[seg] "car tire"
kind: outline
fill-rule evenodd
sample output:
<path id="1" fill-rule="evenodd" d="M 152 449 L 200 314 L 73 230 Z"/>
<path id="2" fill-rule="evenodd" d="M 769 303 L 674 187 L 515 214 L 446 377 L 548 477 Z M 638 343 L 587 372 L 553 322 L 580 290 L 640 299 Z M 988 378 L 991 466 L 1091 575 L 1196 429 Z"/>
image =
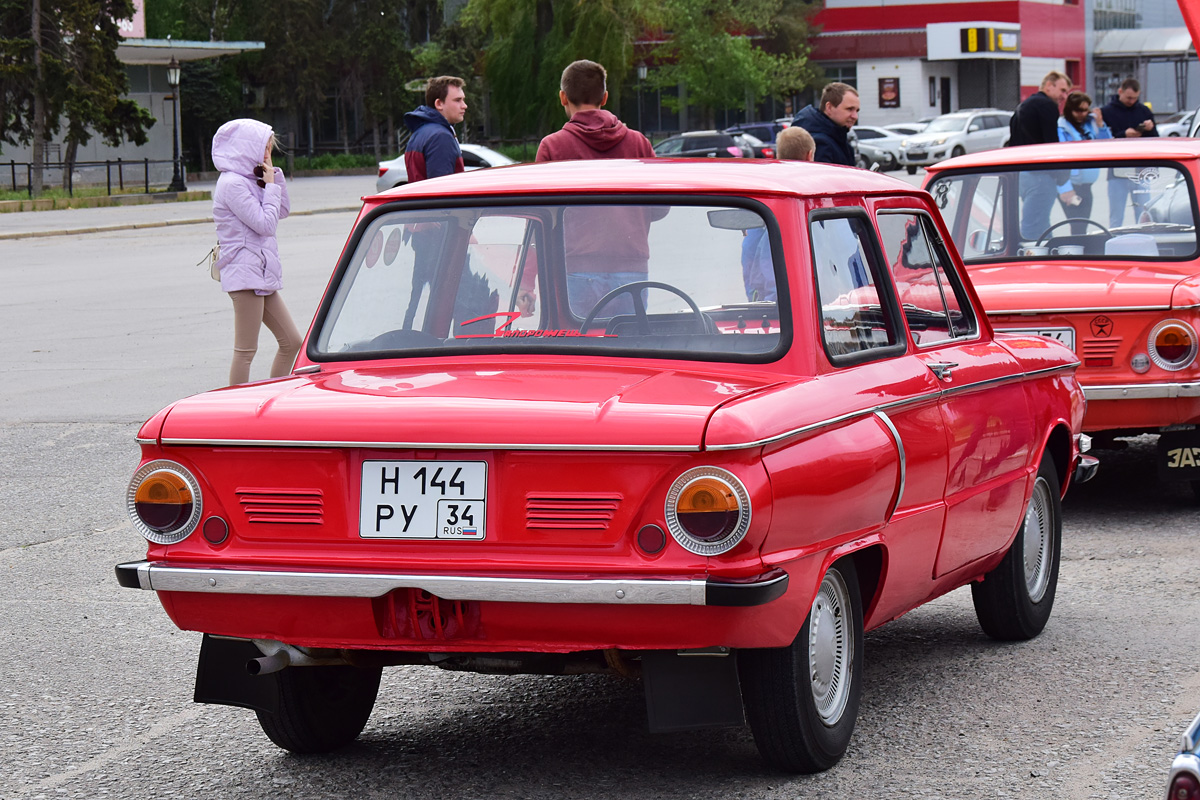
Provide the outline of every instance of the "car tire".
<path id="1" fill-rule="evenodd" d="M 278 709 L 275 713 L 256 711 L 261 728 L 271 741 L 283 749 L 300 754 L 326 753 L 344 746 L 356 739 L 365 726 L 375 703 L 382 669 L 365 669 L 349 666 L 315 666 L 311 667 L 288 667 L 277 674 L 278 694 Z"/>
<path id="2" fill-rule="evenodd" d="M 917 171 L 917 167 L 912 165 L 907 165 L 907 173 L 910 175 L 915 175 Z"/>
<path id="3" fill-rule="evenodd" d="M 965 155 L 965 149 L 961 146 L 955 146 L 951 152 L 951 157 L 957 157 Z"/>
<path id="4" fill-rule="evenodd" d="M 1058 476 L 1051 458 L 1046 453 L 1039 468 L 1020 530 L 1002 561 L 980 581 L 971 584 L 972 599 L 980 625 L 990 638 L 1005 641 L 1031 640 L 1043 630 L 1051 614 L 1059 572 L 1061 541 L 1061 502 Z"/>
<path id="5" fill-rule="evenodd" d="M 856 157 L 855 166 L 862 169 L 868 169 L 870 165 L 869 160 L 864 156 L 860 154 Z"/>
<path id="6" fill-rule="evenodd" d="M 857 717 L 862 689 L 863 627 L 862 602 L 854 563 L 847 558 L 828 568 L 809 613 L 794 642 L 789 647 L 740 650 L 738 668 L 746 713 L 759 753 L 770 766 L 790 772 L 811 773 L 827 770 L 839 761 L 847 749 Z"/>

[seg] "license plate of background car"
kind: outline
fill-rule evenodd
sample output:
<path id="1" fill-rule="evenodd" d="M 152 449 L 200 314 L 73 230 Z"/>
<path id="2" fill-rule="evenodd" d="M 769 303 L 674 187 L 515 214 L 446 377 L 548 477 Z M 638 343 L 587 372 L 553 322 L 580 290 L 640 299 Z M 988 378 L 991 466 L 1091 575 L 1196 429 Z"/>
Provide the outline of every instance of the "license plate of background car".
<path id="1" fill-rule="evenodd" d="M 485 538 L 485 513 L 487 474 L 487 462 L 380 460 L 365 460 L 362 465 L 362 478 L 360 496 L 360 537 L 365 538 L 410 539 L 456 539 L 481 540 Z"/>
<path id="2" fill-rule="evenodd" d="M 996 332 L 1030 335 L 1039 335 L 1053 339 L 1075 351 L 1075 332 L 1073 328 L 1062 328 L 997 328 Z"/>
<path id="3" fill-rule="evenodd" d="M 927 155 L 927 153 L 923 151 L 910 151 L 908 154 L 908 158 L 913 159 L 924 159 Z"/>
<path id="4" fill-rule="evenodd" d="M 1200 430 L 1178 430 L 1161 433 L 1157 445 L 1159 477 L 1166 480 L 1200 480 Z"/>

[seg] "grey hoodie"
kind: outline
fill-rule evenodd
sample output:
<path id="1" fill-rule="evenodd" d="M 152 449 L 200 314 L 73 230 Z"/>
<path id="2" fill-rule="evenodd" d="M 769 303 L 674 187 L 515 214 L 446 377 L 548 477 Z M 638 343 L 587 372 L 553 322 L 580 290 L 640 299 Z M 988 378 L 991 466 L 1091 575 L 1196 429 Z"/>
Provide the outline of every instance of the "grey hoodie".
<path id="1" fill-rule="evenodd" d="M 213 214 L 221 250 L 218 263 L 223 291 L 253 290 L 260 295 L 268 295 L 282 288 L 281 267 L 276 237 L 277 222 L 288 215 L 290 206 L 283 174 L 276 168 L 273 182 L 259 188 L 253 168 L 263 162 L 266 147 L 272 134 L 270 126 L 252 119 L 236 119 L 222 125 L 215 134 L 212 147 L 213 163 L 221 173 L 213 193 Z"/>

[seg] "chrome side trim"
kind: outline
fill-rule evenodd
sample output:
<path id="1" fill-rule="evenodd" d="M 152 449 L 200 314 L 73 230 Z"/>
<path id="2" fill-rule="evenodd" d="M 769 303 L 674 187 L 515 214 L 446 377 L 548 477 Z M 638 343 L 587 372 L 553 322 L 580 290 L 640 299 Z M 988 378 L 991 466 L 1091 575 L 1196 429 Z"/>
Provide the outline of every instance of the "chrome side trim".
<path id="1" fill-rule="evenodd" d="M 1100 313 L 1109 314 L 1119 312 L 1168 311 L 1173 307 L 1169 305 L 1156 305 L 1154 306 L 1134 306 L 1114 308 L 1110 307 L 1082 308 L 1049 308 L 991 309 L 987 310 L 986 314 L 989 318 L 1008 315 L 1015 316 L 1028 316 L 1042 314 L 1091 314 Z"/>
<path id="2" fill-rule="evenodd" d="M 265 570 L 240 570 L 194 567 L 175 567 L 149 562 L 136 565 L 140 588 L 147 590 L 229 594 L 340 597 L 380 597 L 396 589 L 416 588 L 449 600 L 538 603 L 573 603 L 631 605 L 706 605 L 706 579 L 677 580 L 633 579 L 548 579 L 368 573 L 309 572 Z"/>
<path id="3" fill-rule="evenodd" d="M 698 452 L 702 449 L 698 445 L 643 445 L 543 444 L 488 442 L 464 443 L 429 442 L 397 442 L 294 440 L 214 439 L 171 438 L 163 437 L 162 445 L 187 446 L 310 448 L 326 449 L 333 448 L 391 449 L 398 450 L 516 450 L 652 452 Z"/>
<path id="4" fill-rule="evenodd" d="M 888 515 L 887 522 L 891 519 L 901 502 L 906 484 L 906 455 L 902 440 L 895 425 L 885 413 L 876 410 L 875 415 L 889 430 L 897 448 L 899 457 L 899 484 L 895 501 Z"/>
<path id="5" fill-rule="evenodd" d="M 311 374 L 320 372 L 321 368 L 322 368 L 320 364 L 312 364 L 292 370 L 292 375 L 300 375 Z"/>
<path id="6" fill-rule="evenodd" d="M 1093 386 L 1083 386 L 1086 400 L 1168 399 L 1190 397 L 1200 397 L 1200 382 L 1192 383 L 1169 383 Z"/>
<path id="7" fill-rule="evenodd" d="M 764 446 L 817 430 L 886 411 L 924 403 L 933 402 L 946 395 L 961 393 L 996 384 L 1011 382 L 1018 382 L 1054 373 L 1071 371 L 1079 366 L 1079 362 L 1075 361 L 1068 364 L 1000 377 L 952 387 L 943 388 L 936 394 L 925 395 L 867 408 L 819 421 L 758 440 L 747 442 L 705 446 L 705 450 L 712 452 L 736 450 Z"/>
<path id="8" fill-rule="evenodd" d="M 135 443 L 142 445 L 150 445 L 157 444 L 157 439 L 151 438 L 135 437 Z"/>

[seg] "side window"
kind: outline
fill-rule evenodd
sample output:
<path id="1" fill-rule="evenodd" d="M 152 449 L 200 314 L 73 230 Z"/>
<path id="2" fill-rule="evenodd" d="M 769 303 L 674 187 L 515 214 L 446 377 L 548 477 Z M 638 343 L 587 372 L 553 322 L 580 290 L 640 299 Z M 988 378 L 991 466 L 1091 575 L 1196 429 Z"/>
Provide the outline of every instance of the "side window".
<path id="1" fill-rule="evenodd" d="M 912 337 L 919 346 L 974 334 L 974 320 L 960 282 L 954 279 L 954 267 L 944 249 L 937 244 L 937 236 L 931 220 L 925 214 L 900 212 L 881 212 L 877 220 L 884 251 Z"/>
<path id="2" fill-rule="evenodd" d="M 657 155 L 677 154 L 681 151 L 683 143 L 682 139 L 670 139 L 660 143 L 656 147 L 656 151 Z"/>
<path id="3" fill-rule="evenodd" d="M 871 231 L 863 218 L 856 216 L 815 218 L 810 224 L 813 262 L 819 300 L 823 339 L 827 353 L 833 358 L 893 345 L 900 341 L 897 321 L 892 318 L 889 304 L 881 301 L 878 289 L 881 271 L 875 260 Z"/>
<path id="4" fill-rule="evenodd" d="M 1006 251 L 1008 244 L 1005 240 L 1007 202 L 1004 190 L 1008 182 L 998 175 L 970 176 L 966 180 L 940 181 L 929 186 L 935 202 L 951 230 L 963 232 L 959 250 L 965 260 L 998 255 Z"/>
<path id="5" fill-rule="evenodd" d="M 479 156 L 464 149 L 461 153 L 465 167 L 485 167 L 487 166 L 483 159 Z"/>

